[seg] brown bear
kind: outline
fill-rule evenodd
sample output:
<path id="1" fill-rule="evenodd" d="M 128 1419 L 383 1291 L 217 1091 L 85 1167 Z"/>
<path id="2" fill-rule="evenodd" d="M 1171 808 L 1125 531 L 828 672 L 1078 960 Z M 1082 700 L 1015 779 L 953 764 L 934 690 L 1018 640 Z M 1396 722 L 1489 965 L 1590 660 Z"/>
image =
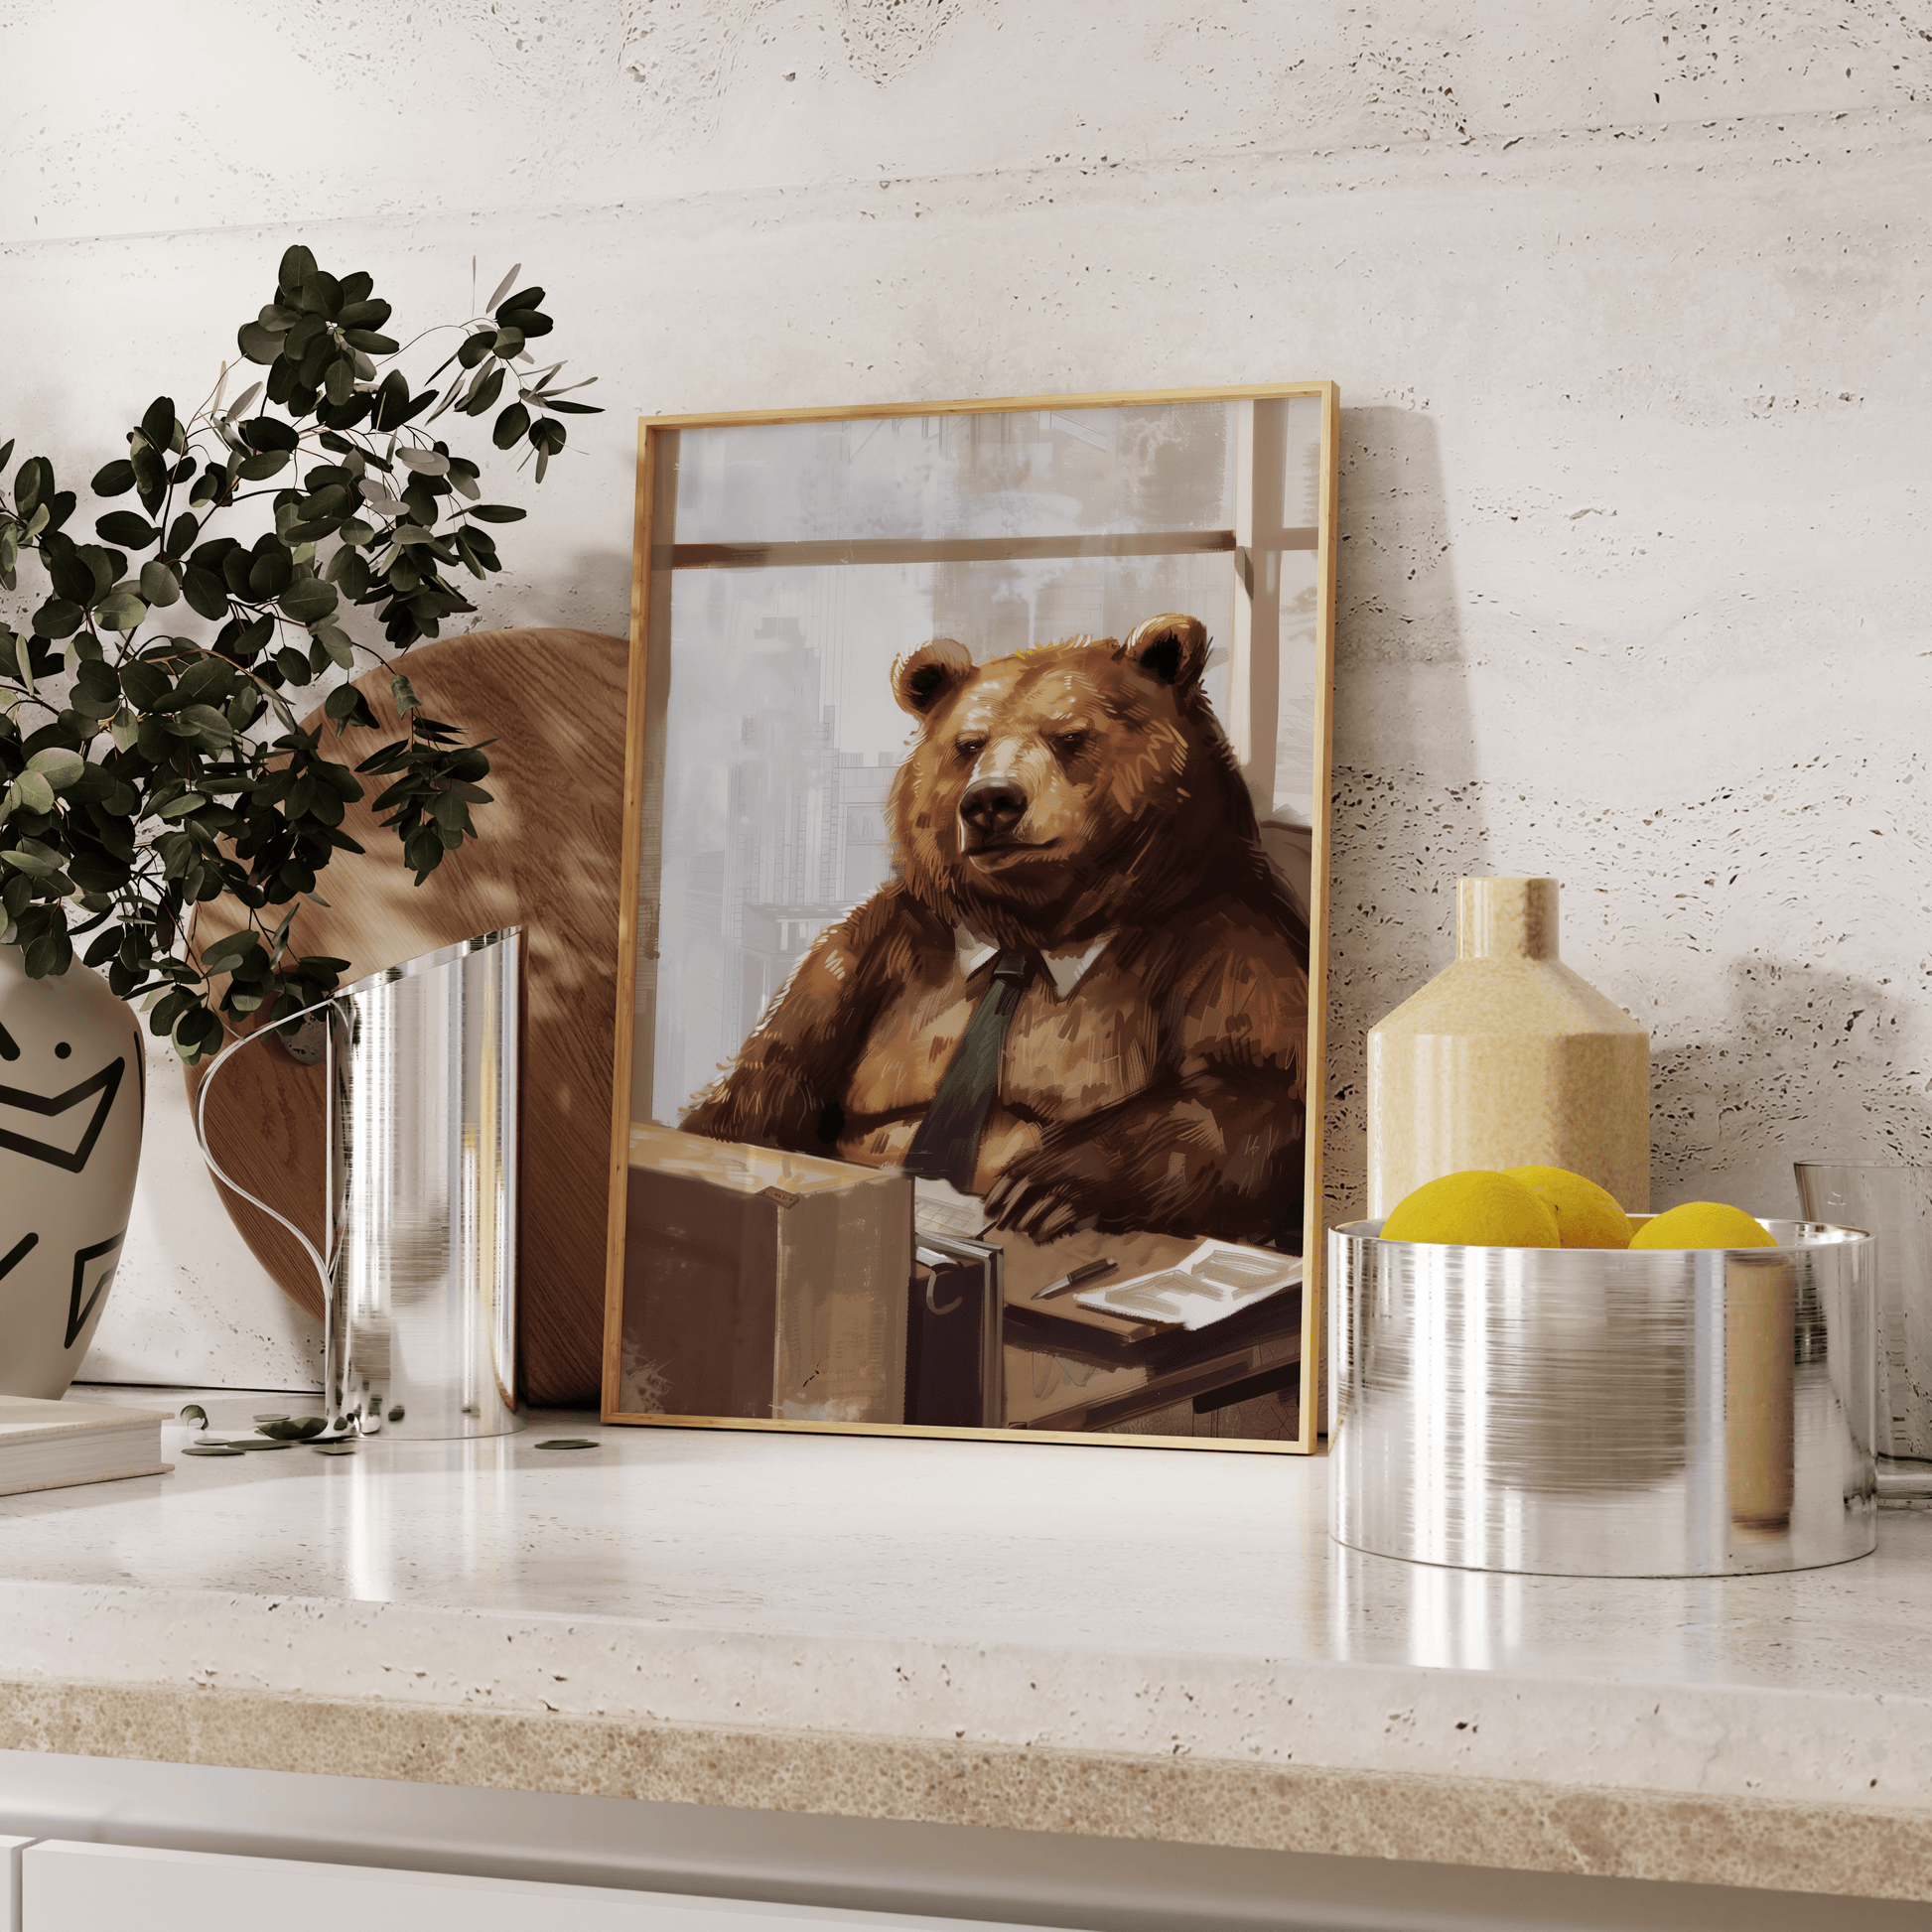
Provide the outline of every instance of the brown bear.
<path id="1" fill-rule="evenodd" d="M 894 665 L 896 697 L 922 725 L 889 794 L 897 876 L 819 937 L 728 1070 L 681 1123 L 687 1131 L 879 1166 L 904 1164 L 969 1024 L 998 973 L 1021 985 L 1003 1035 L 979 1030 L 988 1072 L 976 1161 L 968 1138 L 963 1173 L 995 1225 L 1047 1241 L 1078 1227 L 1258 1240 L 1300 1230 L 1308 1029 L 1307 930 L 1263 850 L 1251 801 L 1199 683 L 1209 640 L 1197 619 L 1170 614 L 1143 622 L 1124 643 L 1083 638 L 1026 649 L 977 667 L 961 643 L 936 638 Z"/>

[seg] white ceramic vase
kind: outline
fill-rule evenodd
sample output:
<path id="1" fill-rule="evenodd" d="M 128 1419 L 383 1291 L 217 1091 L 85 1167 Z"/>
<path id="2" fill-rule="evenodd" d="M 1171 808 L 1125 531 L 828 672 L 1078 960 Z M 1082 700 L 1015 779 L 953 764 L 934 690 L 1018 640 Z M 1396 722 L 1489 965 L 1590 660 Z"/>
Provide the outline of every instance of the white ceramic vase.
<path id="1" fill-rule="evenodd" d="M 0 943 L 0 1393 L 59 1399 L 72 1381 L 98 1323 L 125 1237 L 139 1162 L 146 1063 L 138 1021 L 95 973 L 76 963 L 63 976 L 30 981 L 15 945 Z"/>

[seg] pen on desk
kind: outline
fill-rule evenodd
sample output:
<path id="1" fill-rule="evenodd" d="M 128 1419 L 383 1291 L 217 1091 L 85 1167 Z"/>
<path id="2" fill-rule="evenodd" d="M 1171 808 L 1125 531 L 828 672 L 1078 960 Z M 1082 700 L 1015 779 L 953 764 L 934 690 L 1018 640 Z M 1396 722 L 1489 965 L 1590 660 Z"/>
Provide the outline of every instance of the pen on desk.
<path id="1" fill-rule="evenodd" d="M 1101 1259 L 1085 1264 L 1036 1292 L 1031 1299 L 1036 1301 L 1047 1299 L 1089 1284 L 1115 1271 L 1119 1263 L 1110 1259 Z"/>

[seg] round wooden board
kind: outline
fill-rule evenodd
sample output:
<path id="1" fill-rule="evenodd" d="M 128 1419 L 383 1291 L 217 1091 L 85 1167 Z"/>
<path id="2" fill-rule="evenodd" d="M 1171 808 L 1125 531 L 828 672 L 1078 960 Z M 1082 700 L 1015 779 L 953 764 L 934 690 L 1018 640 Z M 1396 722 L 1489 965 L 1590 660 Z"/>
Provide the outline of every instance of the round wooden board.
<path id="1" fill-rule="evenodd" d="M 393 835 L 379 828 L 365 803 L 349 807 L 343 829 L 367 851 L 340 854 L 318 882 L 326 906 L 304 905 L 291 934 L 299 953 L 348 959 L 344 983 L 457 941 L 514 923 L 525 933 L 518 1256 L 520 1380 L 530 1402 L 547 1407 L 600 1403 L 616 1010 L 627 653 L 624 639 L 575 630 L 537 628 L 466 634 L 417 646 L 403 664 L 428 715 L 489 740 L 491 805 L 474 811 L 479 834 L 416 889 Z M 223 1169 L 322 1243 L 323 1073 L 268 1045 L 235 1055 L 208 1096 L 207 1139 Z M 288 1295 L 320 1320 L 322 1296 L 312 1265 L 284 1229 L 222 1187 L 226 1209 L 254 1255 Z M 347 732 L 338 744 L 330 744 L 352 765 L 398 733 Z M 356 680 L 379 719 L 394 720 L 387 669 Z M 232 929 L 220 905 L 204 909 L 206 934 Z M 202 1068 L 186 1070 L 191 1099 L 199 1090 Z M 364 782 L 371 798 L 387 781 Z"/>

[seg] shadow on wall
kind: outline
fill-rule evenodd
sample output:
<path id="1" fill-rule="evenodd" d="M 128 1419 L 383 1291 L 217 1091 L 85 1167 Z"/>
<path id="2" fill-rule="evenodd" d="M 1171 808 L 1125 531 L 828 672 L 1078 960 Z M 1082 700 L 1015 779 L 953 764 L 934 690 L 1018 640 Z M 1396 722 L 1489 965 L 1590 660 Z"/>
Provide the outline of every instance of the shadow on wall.
<path id="1" fill-rule="evenodd" d="M 1455 881 L 1462 874 L 1488 871 L 1489 830 L 1481 807 L 1466 674 L 1468 663 L 1436 422 L 1419 410 L 1380 406 L 1341 411 L 1340 537 L 1337 593 L 1324 1181 L 1325 1214 L 1330 1225 L 1359 1213 L 1365 1200 L 1365 1037 L 1366 1030 L 1453 957 Z"/>
<path id="2" fill-rule="evenodd" d="M 1913 1014 L 1894 988 L 1805 965 L 1746 958 L 1726 968 L 1725 1044 L 1652 1045 L 1653 1205 L 1659 1210 L 1693 1198 L 1725 1198 L 1759 1214 L 1796 1215 L 1800 1207 L 1791 1164 L 1801 1160 L 1932 1165 L 1932 1095 L 1905 1039 Z"/>

